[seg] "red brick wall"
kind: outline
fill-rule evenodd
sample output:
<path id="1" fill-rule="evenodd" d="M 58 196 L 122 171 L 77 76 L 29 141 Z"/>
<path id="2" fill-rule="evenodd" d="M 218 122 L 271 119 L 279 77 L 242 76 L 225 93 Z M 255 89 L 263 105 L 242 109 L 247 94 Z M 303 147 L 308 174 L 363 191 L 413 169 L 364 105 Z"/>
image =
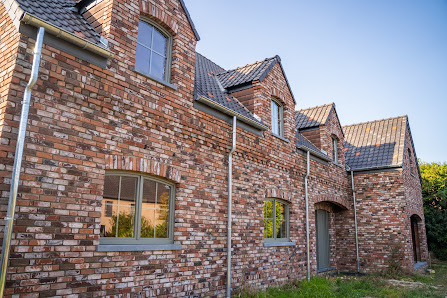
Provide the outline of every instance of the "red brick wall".
<path id="1" fill-rule="evenodd" d="M 408 125 L 405 132 L 405 143 L 403 163 L 403 177 L 407 208 L 407 222 L 406 222 L 409 240 L 407 243 L 407 252 L 412 255 L 413 245 L 411 234 L 411 222 L 410 217 L 413 215 L 417 215 L 421 221 L 418 222 L 419 238 L 421 253 L 421 257 L 422 261 L 428 262 L 429 258 L 428 253 L 428 249 L 425 226 L 425 222 L 421 189 L 421 181 L 417 167 L 417 163 L 410 137 L 410 129 Z M 414 261 L 413 258 L 410 259 L 414 262 Z M 411 163 L 409 159 L 409 158 L 411 158 Z"/>
<path id="2" fill-rule="evenodd" d="M 102 296 L 131 294 L 145 296 L 161 295 L 182 297 L 195 295 L 224 296 L 226 282 L 227 160 L 231 144 L 231 128 L 227 123 L 193 108 L 195 37 L 179 3 L 173 0 L 153 2 L 141 1 L 114 1 L 108 38 L 115 55 L 105 70 L 46 45 L 43 50 L 39 79 L 33 93 L 17 209 L 6 295 L 20 295 L 26 293 L 43 296 Z M 262 82 L 255 82 L 256 113 L 270 126 L 270 100 L 273 95 L 284 103 L 285 141 L 272 135 L 269 130 L 260 136 L 238 129 L 237 146 L 233 163 L 233 288 L 249 286 L 262 288 L 271 284 L 304 278 L 306 269 L 304 183 L 306 160 L 295 148 L 294 103 L 280 68 L 277 64 Z M 176 183 L 174 241 L 182 246 L 182 250 L 131 252 L 95 252 L 99 241 L 101 204 L 105 171 L 114 169 L 127 170 L 155 175 Z M 316 272 L 314 207 L 317 202 L 339 212 L 332 214 L 331 250 L 334 267 L 351 268 L 354 255 L 352 202 L 348 179 L 345 170 L 340 166 L 312 161 L 309 188 L 311 233 L 312 271 Z M 142 12 L 164 24 L 173 35 L 172 83 L 179 89 L 175 90 L 133 72 L 140 7 Z M 278 197 L 290 202 L 290 240 L 296 242 L 296 246 L 264 247 L 263 204 L 266 197 Z M 7 103 L 9 115 L 18 115 L 25 82 L 31 67 L 34 40 L 21 36 L 17 66 L 14 70 Z M 13 146 L 5 146 L 2 164 L 11 165 Z M 18 117 L 4 125 L 3 131 L 10 131 L 17 126 Z M 2 137 L 2 142 L 14 144 L 16 135 L 12 133 Z M 328 132 L 339 135 L 335 124 L 329 124 Z M 370 230 L 366 230 L 364 239 L 372 241 Z M 0 198 L 4 203 L 7 199 L 7 192 L 3 191 Z M 10 177 L 10 167 L 3 172 L 5 177 Z M 5 179 L 5 188 L 9 189 L 9 180 Z"/>
<path id="3" fill-rule="evenodd" d="M 16 110 L 15 103 L 9 102 L 7 97 L 16 95 L 15 91 L 10 89 L 10 84 L 13 82 L 17 84 L 22 78 L 23 81 L 26 76 L 22 74 L 14 76 L 13 73 L 14 69 L 23 70 L 23 66 L 16 65 L 17 54 L 23 56 L 23 52 L 18 53 L 18 48 L 19 34 L 16 28 L 11 21 L 3 3 L 0 3 L 0 93 L 0 198 L 2 201 L 2 210 L 7 210 L 4 202 L 9 194 L 9 187 L 7 177 L 7 173 L 11 170 L 12 166 L 8 155 L 15 151 L 15 139 L 11 141 L 10 137 L 14 132 L 16 128 L 13 121 L 14 117 L 17 119 L 21 115 L 18 113 L 14 113 Z"/>
<path id="4" fill-rule="evenodd" d="M 391 257 L 392 248 L 397 245 L 400 249 L 402 256 L 401 262 L 404 267 L 410 269 L 410 262 L 409 258 L 413 255 L 407 253 L 408 232 L 405 190 L 401 169 L 396 170 L 385 172 L 366 173 L 360 174 L 355 172 L 354 181 L 355 181 L 358 219 L 359 243 L 360 264 L 362 272 L 371 272 L 388 268 Z"/>
<path id="5" fill-rule="evenodd" d="M 321 142 L 320 129 L 319 127 L 315 128 L 315 129 L 302 132 L 300 133 L 305 137 L 314 145 L 318 148 L 321 149 Z"/>

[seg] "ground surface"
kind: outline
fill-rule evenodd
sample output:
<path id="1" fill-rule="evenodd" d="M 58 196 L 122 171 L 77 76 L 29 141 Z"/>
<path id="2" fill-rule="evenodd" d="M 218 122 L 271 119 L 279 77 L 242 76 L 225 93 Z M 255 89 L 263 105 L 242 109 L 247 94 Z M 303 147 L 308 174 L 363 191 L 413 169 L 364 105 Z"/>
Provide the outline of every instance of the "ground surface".
<path id="1" fill-rule="evenodd" d="M 433 274 L 406 274 L 351 276 L 340 275 L 324 277 L 314 277 L 309 281 L 303 281 L 278 287 L 272 287 L 264 291 L 253 291 L 249 289 L 243 289 L 234 297 L 248 297 L 246 298 L 256 297 L 262 298 L 273 297 L 367 297 L 447 297 L 447 262 L 437 262 L 432 264 Z"/>

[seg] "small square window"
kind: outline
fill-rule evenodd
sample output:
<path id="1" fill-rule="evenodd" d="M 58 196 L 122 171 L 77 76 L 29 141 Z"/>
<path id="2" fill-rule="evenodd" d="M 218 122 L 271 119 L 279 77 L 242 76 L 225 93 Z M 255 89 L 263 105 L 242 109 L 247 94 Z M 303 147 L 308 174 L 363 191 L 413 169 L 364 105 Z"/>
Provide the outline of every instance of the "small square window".
<path id="1" fill-rule="evenodd" d="M 144 19 L 139 22 L 137 44 L 135 62 L 135 70 L 143 74 L 158 80 L 169 82 L 170 76 L 171 55 L 172 39 L 168 32 L 158 25 L 150 23 L 149 20 Z"/>
<path id="2" fill-rule="evenodd" d="M 264 238 L 266 242 L 276 242 L 289 241 L 289 204 L 279 199 L 269 198 L 264 201 Z"/>
<path id="3" fill-rule="evenodd" d="M 283 132 L 284 128 L 283 117 L 283 106 L 278 102 L 272 98 L 271 103 L 271 109 L 272 133 L 278 136 L 284 137 L 284 133 Z"/>

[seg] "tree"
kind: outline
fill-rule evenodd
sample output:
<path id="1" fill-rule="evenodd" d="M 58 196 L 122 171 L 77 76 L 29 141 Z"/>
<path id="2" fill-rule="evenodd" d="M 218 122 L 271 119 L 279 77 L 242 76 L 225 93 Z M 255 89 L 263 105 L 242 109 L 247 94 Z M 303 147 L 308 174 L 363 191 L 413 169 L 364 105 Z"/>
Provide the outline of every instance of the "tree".
<path id="1" fill-rule="evenodd" d="M 442 260 L 447 260 L 447 163 L 426 163 L 420 162 L 420 168 L 422 180 L 422 192 L 424 207 L 424 212 L 426 224 L 427 235 L 427 239 L 430 250 L 434 253 L 436 257 Z"/>

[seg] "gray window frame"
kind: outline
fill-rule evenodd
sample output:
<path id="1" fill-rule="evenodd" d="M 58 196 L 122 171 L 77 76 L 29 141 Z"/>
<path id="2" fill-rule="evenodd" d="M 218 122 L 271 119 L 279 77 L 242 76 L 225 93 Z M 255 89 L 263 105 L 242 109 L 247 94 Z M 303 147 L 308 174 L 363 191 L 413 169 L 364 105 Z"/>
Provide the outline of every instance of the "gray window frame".
<path id="1" fill-rule="evenodd" d="M 149 78 L 167 85 L 170 87 L 175 87 L 170 84 L 172 63 L 172 49 L 173 39 L 171 34 L 164 28 L 149 18 L 145 16 L 141 16 L 139 21 L 144 22 L 151 26 L 156 30 L 160 32 L 167 40 L 166 49 L 166 55 L 165 74 L 163 79 L 158 78 L 148 73 L 146 73 L 136 69 L 136 56 L 135 59 L 134 71 L 143 75 Z M 150 49 L 152 54 L 153 49 Z M 147 48 L 146 46 L 142 45 L 143 46 Z M 137 40 L 137 44 L 139 44 L 138 42 Z M 153 34 L 152 37 L 153 39 Z"/>
<path id="2" fill-rule="evenodd" d="M 273 203 L 273 211 L 272 211 L 275 216 L 275 218 L 273 221 L 273 227 L 274 237 L 272 238 L 265 238 L 265 233 L 263 233 L 264 235 L 264 242 L 266 243 L 283 242 L 289 242 L 290 240 L 290 203 L 286 201 L 279 198 L 265 198 L 264 201 L 264 205 L 266 201 L 272 201 Z M 285 205 L 285 209 L 286 234 L 288 236 L 285 238 L 277 238 L 276 235 L 276 202 L 279 202 Z M 265 215 L 263 210 L 263 222 L 265 219 Z M 264 228 L 265 230 L 265 225 Z"/>
<path id="3" fill-rule="evenodd" d="M 332 145 L 332 154 L 333 162 L 337 164 L 339 163 L 338 145 L 338 138 L 337 138 L 334 136 L 331 137 Z"/>
<path id="4" fill-rule="evenodd" d="M 135 222 L 140 224 L 135 224 L 134 232 L 135 236 L 134 238 L 116 237 L 100 237 L 100 245 L 119 244 L 173 244 L 174 221 L 175 217 L 174 215 L 175 209 L 174 207 L 175 201 L 176 184 L 157 177 L 145 174 L 134 173 L 130 173 L 126 171 L 107 171 L 105 175 L 108 176 L 112 175 L 117 176 L 135 177 L 138 178 L 137 187 L 137 191 L 138 195 L 135 204 Z M 163 184 L 168 185 L 171 189 L 169 200 L 169 205 L 168 232 L 169 238 L 140 238 L 141 212 L 141 208 L 144 178 Z"/>
<path id="5" fill-rule="evenodd" d="M 272 126 L 271 124 L 272 133 L 273 135 L 278 136 L 282 138 L 284 137 L 284 118 L 283 105 L 281 102 L 274 98 L 271 98 L 271 102 L 270 109 L 273 102 L 275 104 L 278 106 L 278 110 L 279 116 L 278 114 L 279 119 L 278 119 L 280 123 L 279 124 L 279 134 L 275 133 L 273 130 L 273 111 L 271 108 L 271 118 Z"/>

